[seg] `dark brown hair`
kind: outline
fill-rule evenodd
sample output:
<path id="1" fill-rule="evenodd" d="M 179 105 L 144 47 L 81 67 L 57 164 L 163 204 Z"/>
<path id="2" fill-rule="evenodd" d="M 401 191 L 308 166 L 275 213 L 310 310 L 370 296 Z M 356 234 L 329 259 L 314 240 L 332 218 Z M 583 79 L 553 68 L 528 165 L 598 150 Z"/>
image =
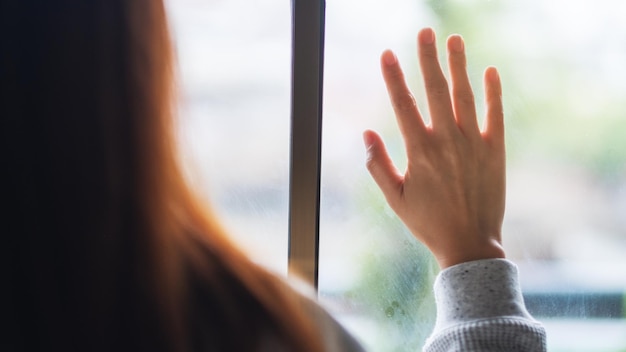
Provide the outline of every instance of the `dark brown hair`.
<path id="1" fill-rule="evenodd" d="M 157 0 L 0 1 L 0 95 L 3 208 L 2 237 L 2 280 L 9 297 L 3 300 L 1 314 L 7 334 L 0 342 L 2 351 L 34 350 L 97 351 L 254 350 L 268 335 L 292 350 L 313 351 L 320 348 L 316 329 L 299 307 L 294 294 L 279 280 L 254 264 L 231 243 L 210 210 L 199 201 L 182 176 L 173 131 L 175 105 L 173 55 L 163 3 Z"/>

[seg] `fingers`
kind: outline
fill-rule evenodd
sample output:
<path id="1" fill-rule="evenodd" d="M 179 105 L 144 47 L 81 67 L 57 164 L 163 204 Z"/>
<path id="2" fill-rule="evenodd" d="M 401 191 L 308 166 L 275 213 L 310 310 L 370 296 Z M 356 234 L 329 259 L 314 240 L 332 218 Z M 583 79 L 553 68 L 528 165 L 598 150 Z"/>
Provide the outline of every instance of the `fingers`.
<path id="1" fill-rule="evenodd" d="M 419 135 L 425 131 L 425 126 L 419 112 L 414 98 L 410 90 L 407 86 L 403 72 L 394 53 L 387 49 L 381 56 L 381 68 L 386 85 L 399 126 L 405 139 L 410 136 Z"/>
<path id="2" fill-rule="evenodd" d="M 456 124 L 453 113 L 448 85 L 438 60 L 434 31 L 428 27 L 419 32 L 418 37 L 418 51 L 421 70 L 424 80 L 433 129 L 452 129 Z"/>
<path id="3" fill-rule="evenodd" d="M 454 114 L 456 119 L 457 124 L 466 135 L 478 135 L 479 131 L 476 115 L 474 96 L 466 69 L 466 59 L 463 38 L 458 35 L 453 35 L 448 38 L 447 46 L 448 50 L 448 63 L 451 81 L 451 90 Z"/>
<path id="4" fill-rule="evenodd" d="M 502 91 L 500 78 L 496 68 L 494 67 L 490 67 L 486 69 L 484 76 L 485 95 L 486 105 L 486 114 L 484 130 L 484 135 L 499 146 L 504 146 L 504 119 L 502 99 Z"/>
<path id="5" fill-rule="evenodd" d="M 394 208 L 400 198 L 401 191 L 404 177 L 397 169 L 393 163 L 380 136 L 374 131 L 368 130 L 363 133 L 363 137 L 367 152 L 367 167 L 374 180 L 382 191 L 391 207 Z"/>
<path id="6" fill-rule="evenodd" d="M 428 27 L 418 33 L 418 49 L 420 65 L 424 81 L 433 130 L 453 131 L 458 128 L 468 137 L 480 134 L 476 116 L 475 100 L 468 75 L 464 43 L 462 37 L 458 35 L 449 36 L 447 44 L 451 87 L 449 87 L 438 60 L 434 31 Z M 413 96 L 407 86 L 404 75 L 396 57 L 391 51 L 385 51 L 381 58 L 381 66 L 389 94 L 403 135 L 408 146 L 419 146 L 418 142 L 425 139 L 425 132 L 431 128 L 425 126 Z M 485 91 L 487 110 L 483 135 L 493 141 L 503 144 L 504 140 L 503 110 L 502 105 L 500 80 L 496 68 L 488 68 L 485 73 Z M 408 148 L 409 152 L 414 148 Z"/>

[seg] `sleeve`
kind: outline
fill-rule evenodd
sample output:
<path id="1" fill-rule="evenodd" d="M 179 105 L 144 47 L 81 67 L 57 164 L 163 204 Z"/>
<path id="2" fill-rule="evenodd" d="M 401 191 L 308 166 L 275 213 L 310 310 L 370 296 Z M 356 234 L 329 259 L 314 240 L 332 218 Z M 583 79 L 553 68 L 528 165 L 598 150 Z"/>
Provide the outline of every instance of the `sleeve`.
<path id="1" fill-rule="evenodd" d="M 424 352 L 489 351 L 546 351 L 546 337 L 545 330 L 541 324 L 532 318 L 525 308 L 518 279 L 517 267 L 510 261 L 503 259 L 489 259 L 463 263 L 443 270 L 436 279 L 434 287 L 437 310 L 437 317 L 434 330 L 424 346 Z"/>

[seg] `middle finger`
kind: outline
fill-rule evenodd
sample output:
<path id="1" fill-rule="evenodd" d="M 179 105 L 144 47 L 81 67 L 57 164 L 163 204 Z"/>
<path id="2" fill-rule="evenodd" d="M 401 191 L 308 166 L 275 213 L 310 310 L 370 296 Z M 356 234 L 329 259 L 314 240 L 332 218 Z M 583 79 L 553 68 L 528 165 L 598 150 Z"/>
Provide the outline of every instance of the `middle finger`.
<path id="1" fill-rule="evenodd" d="M 465 134 L 474 135 L 478 135 L 479 131 L 476 116 L 476 111 L 474 97 L 472 89 L 467 72 L 465 51 L 462 37 L 458 35 L 453 35 L 448 38 L 447 46 L 448 48 L 448 64 L 451 78 L 453 107 L 457 123 Z"/>
<path id="2" fill-rule="evenodd" d="M 435 35 L 433 30 L 429 28 L 425 28 L 418 33 L 418 47 L 420 65 L 425 84 L 426 92 L 433 129 L 437 130 L 441 128 L 445 130 L 450 130 L 456 125 L 451 104 L 450 94 L 447 82 L 440 65 L 438 59 L 435 41 Z"/>

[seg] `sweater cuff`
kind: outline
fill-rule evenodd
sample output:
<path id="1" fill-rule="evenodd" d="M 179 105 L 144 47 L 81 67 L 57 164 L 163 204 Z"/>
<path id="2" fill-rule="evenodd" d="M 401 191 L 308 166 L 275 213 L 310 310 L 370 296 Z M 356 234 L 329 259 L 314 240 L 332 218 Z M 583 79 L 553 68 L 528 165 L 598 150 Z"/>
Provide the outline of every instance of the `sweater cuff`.
<path id="1" fill-rule="evenodd" d="M 468 262 L 449 267 L 439 273 L 435 281 L 434 287 L 437 310 L 437 317 L 434 334 L 454 325 L 483 319 L 499 317 L 515 317 L 534 321 L 525 307 L 519 283 L 517 267 L 511 262 L 505 259 L 487 259 Z"/>

